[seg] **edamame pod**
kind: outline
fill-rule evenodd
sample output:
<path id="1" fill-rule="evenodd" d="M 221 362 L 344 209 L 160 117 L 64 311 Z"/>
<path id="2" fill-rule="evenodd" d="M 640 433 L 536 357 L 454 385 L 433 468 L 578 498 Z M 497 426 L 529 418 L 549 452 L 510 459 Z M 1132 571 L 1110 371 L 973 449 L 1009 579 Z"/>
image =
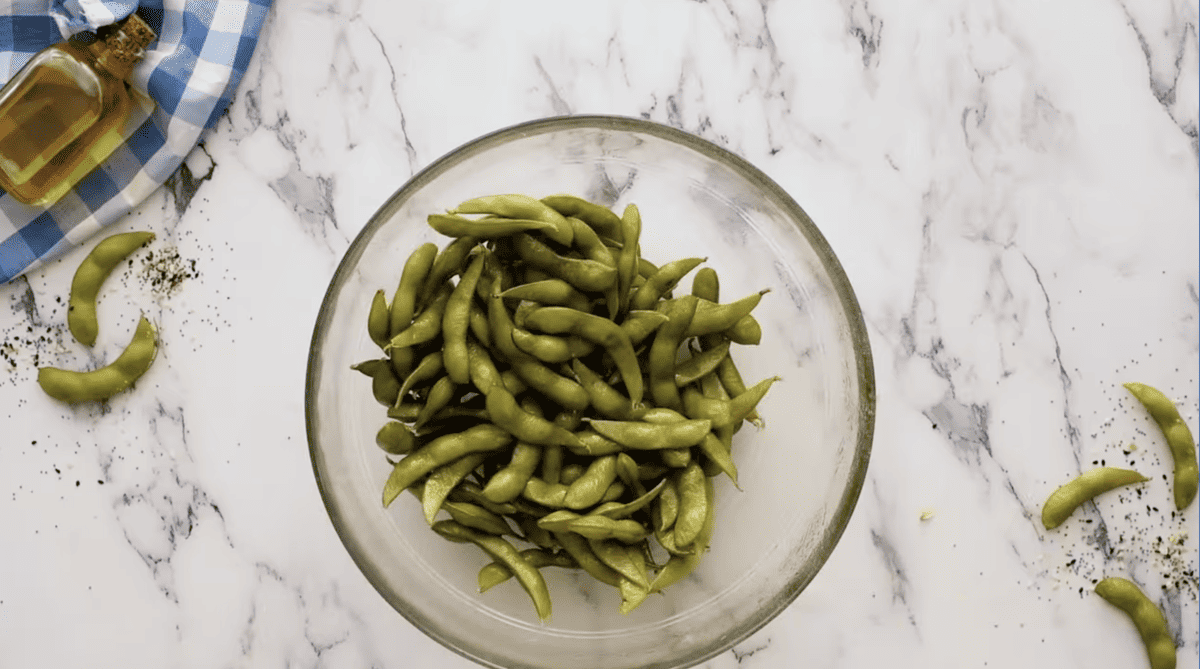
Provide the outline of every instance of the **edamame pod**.
<path id="1" fill-rule="evenodd" d="M 470 199 L 458 205 L 451 213 L 488 214 L 507 218 L 526 219 L 543 222 L 549 225 L 541 232 L 552 240 L 564 246 L 571 246 L 573 239 L 573 230 L 565 217 L 546 204 L 534 198 L 519 194 L 501 194 Z"/>
<path id="2" fill-rule="evenodd" d="M 1187 507 L 1195 497 L 1200 483 L 1200 470 L 1197 463 L 1195 444 L 1191 432 L 1180 416 L 1175 406 L 1163 393 L 1152 387 L 1138 383 L 1128 383 L 1124 386 L 1134 395 L 1150 414 L 1162 431 L 1173 456 L 1175 468 L 1174 475 L 1174 496 L 1177 509 L 1181 510 Z"/>
<path id="3" fill-rule="evenodd" d="M 469 382 L 469 358 L 466 339 L 470 321 L 470 312 L 475 292 L 487 254 L 484 252 L 477 255 L 466 270 L 448 298 L 442 317 L 441 332 L 443 338 L 444 362 L 449 377 L 455 384 L 465 384 Z"/>
<path id="4" fill-rule="evenodd" d="M 438 255 L 438 247 L 432 243 L 425 243 L 418 247 L 407 259 L 401 273 L 401 277 L 390 306 L 389 323 L 390 336 L 394 337 L 409 326 L 414 316 L 422 290 Z M 438 283 L 429 292 L 429 296 L 444 283 L 445 279 Z"/>
<path id="5" fill-rule="evenodd" d="M 1053 492 L 1043 506 L 1042 515 L 1043 524 L 1047 530 L 1055 528 L 1065 521 L 1078 506 L 1098 495 L 1121 486 L 1148 481 L 1148 479 L 1136 471 L 1109 467 L 1098 467 L 1082 474 Z"/>
<path id="6" fill-rule="evenodd" d="M 698 444 L 711 429 L 711 421 L 704 419 L 699 420 L 688 420 L 671 424 L 654 424 L 637 421 L 625 421 L 593 420 L 589 421 L 591 428 L 601 435 L 627 448 L 638 450 L 652 450 L 689 447 Z"/>
<path id="7" fill-rule="evenodd" d="M 510 236 L 522 232 L 545 230 L 554 226 L 546 222 L 533 220 L 500 218 L 471 219 L 454 215 L 432 214 L 427 217 L 428 224 L 438 233 L 450 237 L 473 237 L 483 239 L 491 239 Z"/>
<path id="8" fill-rule="evenodd" d="M 548 305 L 563 306 L 582 311 L 588 311 L 590 307 L 590 300 L 573 286 L 564 280 L 552 278 L 533 282 L 516 285 L 500 293 L 500 297 L 508 299 L 521 299 Z"/>
<path id="9" fill-rule="evenodd" d="M 400 493 L 422 477 L 439 467 L 474 452 L 493 451 L 511 443 L 512 438 L 508 432 L 494 425 L 483 424 L 437 438 L 406 456 L 395 465 L 385 484 L 383 494 L 383 506 L 388 507 Z"/>
<path id="10" fill-rule="evenodd" d="M 540 572 L 511 544 L 501 537 L 484 534 L 453 521 L 440 521 L 434 524 L 433 529 L 444 537 L 453 541 L 473 543 L 483 550 L 495 560 L 504 564 L 513 574 L 532 599 L 539 619 L 544 622 L 549 620 L 552 612 L 552 607 L 548 587 Z"/>
<path id="11" fill-rule="evenodd" d="M 528 265 L 542 270 L 554 277 L 562 279 L 583 292 L 602 292 L 617 280 L 617 272 L 615 268 L 593 260 L 569 258 L 557 254 L 549 247 L 527 234 L 518 234 L 511 238 L 516 252 Z"/>
<path id="12" fill-rule="evenodd" d="M 596 231 L 599 235 L 621 241 L 621 219 L 608 208 L 591 202 L 585 199 L 569 195 L 553 195 L 542 198 L 542 202 L 554 209 L 564 216 L 574 216 L 584 221 Z"/>
<path id="13" fill-rule="evenodd" d="M 728 354 L 730 345 L 729 341 L 725 340 L 713 347 L 695 354 L 685 361 L 677 365 L 675 371 L 675 384 L 680 387 L 685 386 L 698 380 L 716 369 Z"/>
<path id="14" fill-rule="evenodd" d="M 1126 579 L 1117 577 L 1110 577 L 1102 580 L 1095 586 L 1095 592 L 1108 602 L 1125 612 L 1135 625 L 1143 641 L 1150 663 L 1151 669 L 1176 669 L 1176 648 L 1165 617 L 1160 609 L 1132 582 Z"/>
<path id="15" fill-rule="evenodd" d="M 390 339 L 390 315 L 385 292 L 381 289 L 376 291 L 369 310 L 367 328 L 369 337 L 381 348 L 385 347 Z"/>
<path id="16" fill-rule="evenodd" d="M 641 285 L 631 298 L 629 304 L 629 310 L 647 310 L 652 309 L 663 295 L 675 287 L 681 279 L 699 265 L 707 260 L 707 258 L 685 258 L 664 264 Z"/>
<path id="17" fill-rule="evenodd" d="M 712 303 L 706 300 L 699 300 L 695 310 L 695 314 L 685 334 L 686 337 L 690 337 L 723 332 L 733 327 L 740 320 L 747 315 L 758 305 L 762 298 L 770 290 L 767 289 L 740 299 L 734 302 L 723 304 Z"/>
<path id="18" fill-rule="evenodd" d="M 604 347 L 616 364 L 633 405 L 640 404 L 643 394 L 643 382 L 639 363 L 635 352 L 627 334 L 616 324 L 605 318 L 563 307 L 543 307 L 529 314 L 528 327 L 552 334 L 570 333 Z"/>
<path id="19" fill-rule="evenodd" d="M 629 301 L 632 295 L 633 278 L 638 275 L 638 267 L 640 256 L 640 248 L 639 243 L 641 231 L 641 221 L 640 212 L 635 204 L 628 204 L 621 217 L 621 239 L 623 246 L 618 254 L 616 270 L 620 301 L 618 313 L 625 313 L 628 309 Z"/>
<path id="20" fill-rule="evenodd" d="M 570 569 L 578 569 L 580 565 L 566 552 L 551 552 L 541 548 L 531 548 L 520 551 L 521 556 L 535 568 L 556 567 Z M 480 569 L 477 580 L 480 594 L 512 578 L 514 573 L 501 561 L 494 561 Z"/>
<path id="21" fill-rule="evenodd" d="M 131 341 L 117 359 L 107 366 L 93 371 L 79 372 L 50 367 L 39 368 L 38 383 L 47 394 L 60 401 L 71 403 L 105 400 L 128 388 L 149 369 L 156 356 L 157 350 L 156 329 L 143 315 L 139 321 Z"/>
<path id="22" fill-rule="evenodd" d="M 484 451 L 465 455 L 432 471 L 427 478 L 423 486 L 420 497 L 424 516 L 428 523 L 432 525 L 437 514 L 451 493 L 466 476 L 478 468 L 491 453 Z"/>
<path id="23" fill-rule="evenodd" d="M 675 365 L 679 348 L 698 308 L 699 299 L 689 295 L 667 303 L 662 310 L 669 320 L 658 329 L 651 344 L 647 360 L 650 394 L 656 405 L 678 410 L 683 406 L 675 380 Z"/>
<path id="24" fill-rule="evenodd" d="M 571 432 L 544 419 L 527 412 L 518 405 L 514 397 L 503 388 L 494 386 L 486 396 L 486 408 L 493 422 L 520 440 L 533 444 L 579 446 L 578 439 Z"/>
<path id="25" fill-rule="evenodd" d="M 94 346 L 98 333 L 98 321 L 96 309 L 96 300 L 103 283 L 119 263 L 139 248 L 156 237 L 153 232 L 130 232 L 110 236 L 99 242 L 85 258 L 74 274 L 69 295 L 67 320 L 70 332 L 81 343 L 87 346 Z"/>

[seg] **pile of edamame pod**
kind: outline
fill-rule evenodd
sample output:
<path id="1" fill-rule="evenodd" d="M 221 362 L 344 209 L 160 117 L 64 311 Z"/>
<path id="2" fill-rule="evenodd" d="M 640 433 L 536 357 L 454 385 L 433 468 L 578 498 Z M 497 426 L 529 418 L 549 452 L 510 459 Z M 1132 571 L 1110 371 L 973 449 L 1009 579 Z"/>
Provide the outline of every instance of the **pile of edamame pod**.
<path id="1" fill-rule="evenodd" d="M 541 620 L 549 620 L 552 605 L 542 568 L 580 569 L 620 592 L 622 613 L 692 573 L 707 548 L 714 526 L 713 476 L 724 475 L 737 482 L 732 437 L 746 421 L 762 426 L 755 408 L 778 376 L 747 387 L 730 354 L 731 344 L 758 344 L 763 331 L 751 313 L 766 291 L 721 303 L 717 273 L 696 257 L 655 265 L 640 255 L 641 217 L 636 205 L 628 205 L 620 216 L 606 207 L 569 194 L 542 198 L 506 193 L 476 198 L 427 219 L 434 231 L 453 239 L 442 248 L 426 242 L 407 259 L 390 303 L 384 290 L 376 292 L 368 314 L 367 333 L 386 355 L 353 366 L 371 378 L 372 392 L 391 418 L 375 436 L 393 466 L 381 498 L 386 508 L 406 489 L 416 496 L 432 529 L 450 541 L 475 544 L 494 560 L 479 571 L 480 592 L 514 577 L 528 593 Z M 674 295 L 675 286 L 695 269 L 690 295 Z"/>
<path id="2" fill-rule="evenodd" d="M 1140 402 L 1161 430 L 1174 460 L 1174 499 L 1177 510 L 1181 511 L 1192 503 L 1200 486 L 1200 467 L 1197 462 L 1195 444 L 1191 433 L 1175 406 L 1166 395 L 1151 386 L 1134 382 L 1125 384 L 1125 388 Z M 1176 669 L 1176 649 L 1164 614 L 1134 582 L 1120 577 L 1106 577 L 1095 584 L 1095 592 L 1108 602 L 1120 609 L 1130 617 L 1143 641 L 1151 669 Z M 1043 525 L 1048 530 L 1058 527 L 1081 505 L 1099 495 L 1121 487 L 1145 482 L 1149 479 L 1135 470 L 1101 466 L 1083 473 L 1055 490 L 1043 505 L 1042 514 Z"/>

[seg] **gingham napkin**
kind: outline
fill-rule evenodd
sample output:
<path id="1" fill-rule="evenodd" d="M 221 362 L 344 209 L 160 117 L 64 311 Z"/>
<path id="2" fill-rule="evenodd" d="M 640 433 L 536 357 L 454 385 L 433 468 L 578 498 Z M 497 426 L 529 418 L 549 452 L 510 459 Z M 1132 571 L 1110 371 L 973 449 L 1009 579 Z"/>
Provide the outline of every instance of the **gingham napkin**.
<path id="1" fill-rule="evenodd" d="M 173 174 L 207 129 L 214 125 L 229 105 L 253 52 L 271 0 L 0 0 L 0 81 L 7 82 L 36 52 L 73 34 L 120 21 L 134 11 L 158 34 L 129 78 L 132 87 L 155 101 L 152 112 L 135 115 L 127 130 L 131 133 L 123 146 L 62 199 L 49 207 L 28 207 L 0 191 L 0 283 L 4 283 L 82 244 L 100 229 L 119 220 Z"/>

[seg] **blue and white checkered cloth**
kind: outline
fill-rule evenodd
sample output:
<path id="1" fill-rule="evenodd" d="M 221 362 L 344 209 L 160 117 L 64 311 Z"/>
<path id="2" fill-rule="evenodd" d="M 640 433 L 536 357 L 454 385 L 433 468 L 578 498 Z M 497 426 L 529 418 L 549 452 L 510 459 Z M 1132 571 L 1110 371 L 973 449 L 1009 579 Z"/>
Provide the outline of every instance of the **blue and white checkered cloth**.
<path id="1" fill-rule="evenodd" d="M 272 0 L 0 0 L 0 81 L 9 81 L 36 52 L 73 34 L 118 22 L 136 10 L 157 35 L 129 78 L 132 88 L 156 102 L 147 115 L 148 105 L 128 123 L 126 143 L 63 198 L 49 207 L 29 207 L 0 191 L 0 283 L 4 283 L 77 247 L 105 226 L 117 221 L 153 192 L 173 174 L 200 139 L 203 132 L 214 125 L 228 107 L 251 58 Z"/>

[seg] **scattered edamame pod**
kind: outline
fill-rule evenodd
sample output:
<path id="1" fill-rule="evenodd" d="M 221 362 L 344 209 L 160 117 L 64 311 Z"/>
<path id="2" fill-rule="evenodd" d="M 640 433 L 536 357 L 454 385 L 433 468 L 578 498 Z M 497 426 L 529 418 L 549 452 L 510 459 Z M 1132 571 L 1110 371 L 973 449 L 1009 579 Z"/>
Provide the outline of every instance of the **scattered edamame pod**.
<path id="1" fill-rule="evenodd" d="M 112 235 L 99 242 L 85 258 L 74 274 L 69 295 L 67 320 L 70 332 L 81 343 L 87 346 L 94 346 L 98 333 L 98 321 L 96 309 L 96 300 L 103 283 L 119 263 L 139 248 L 156 237 L 153 232 L 130 232 Z"/>
<path id="2" fill-rule="evenodd" d="M 117 359 L 107 366 L 91 371 L 81 372 L 49 367 L 39 368 L 38 383 L 47 394 L 60 401 L 71 403 L 105 400 L 128 388 L 149 369 L 156 356 L 157 350 L 156 329 L 143 315 L 139 321 L 131 341 Z"/>
<path id="3" fill-rule="evenodd" d="M 1187 507 L 1195 497 L 1200 483 L 1200 468 L 1198 468 L 1195 444 L 1191 432 L 1180 416 L 1175 406 L 1161 391 L 1141 383 L 1126 383 L 1125 388 L 1137 398 L 1161 429 L 1173 456 L 1175 468 L 1174 475 L 1174 496 L 1177 509 L 1181 510 Z"/>
<path id="4" fill-rule="evenodd" d="M 1107 577 L 1095 585 L 1095 592 L 1108 602 L 1125 612 L 1133 622 L 1143 641 L 1150 663 L 1151 669 L 1176 669 L 1176 648 L 1164 615 L 1160 609 L 1132 582 L 1126 579 L 1117 577 Z"/>
<path id="5" fill-rule="evenodd" d="M 1098 495 L 1121 486 L 1148 481 L 1146 477 L 1135 471 L 1110 467 L 1098 467 L 1082 474 L 1053 492 L 1043 506 L 1042 515 L 1043 524 L 1047 530 L 1055 528 L 1065 521 L 1078 506 Z"/>

